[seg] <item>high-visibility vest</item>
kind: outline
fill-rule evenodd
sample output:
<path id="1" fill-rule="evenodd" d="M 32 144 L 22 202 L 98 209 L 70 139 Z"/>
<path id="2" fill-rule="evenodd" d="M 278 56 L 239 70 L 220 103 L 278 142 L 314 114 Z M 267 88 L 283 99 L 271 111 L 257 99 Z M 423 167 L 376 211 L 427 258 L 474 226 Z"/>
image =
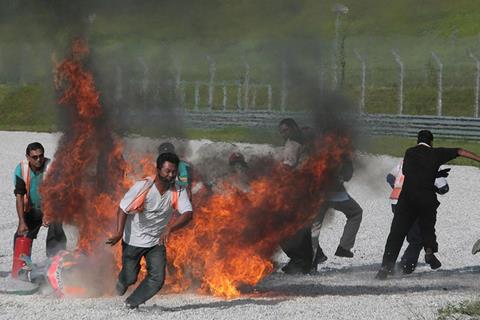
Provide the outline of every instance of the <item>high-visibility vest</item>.
<path id="1" fill-rule="evenodd" d="M 30 168 L 28 160 L 22 160 L 20 163 L 21 172 L 21 176 L 25 184 L 26 189 L 26 193 L 23 198 L 24 206 L 24 212 L 29 212 L 30 210 L 30 178 Z M 45 161 L 44 165 L 45 167 L 44 174 L 47 172 L 50 164 L 50 159 L 46 158 Z"/>
<path id="2" fill-rule="evenodd" d="M 134 212 L 139 213 L 144 211 L 144 206 L 146 197 L 149 191 L 154 183 L 154 177 L 147 177 L 143 186 L 137 194 L 133 201 L 127 206 L 126 211 L 128 213 Z M 171 192 L 171 202 L 173 210 L 178 210 L 178 201 L 179 193 L 174 185 L 170 190 Z"/>
<path id="3" fill-rule="evenodd" d="M 405 176 L 403 175 L 402 170 L 403 163 L 401 163 L 399 168 L 399 172 L 395 178 L 395 180 L 393 190 L 392 190 L 390 195 L 390 199 L 394 200 L 398 200 L 401 192 L 404 181 Z"/>

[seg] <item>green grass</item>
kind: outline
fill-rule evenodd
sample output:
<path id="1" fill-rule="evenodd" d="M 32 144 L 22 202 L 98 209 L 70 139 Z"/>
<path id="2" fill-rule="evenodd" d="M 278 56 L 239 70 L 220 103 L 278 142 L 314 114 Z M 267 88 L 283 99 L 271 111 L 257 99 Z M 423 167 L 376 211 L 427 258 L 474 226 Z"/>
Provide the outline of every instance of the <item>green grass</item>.
<path id="1" fill-rule="evenodd" d="M 51 97 L 47 94 L 48 90 L 38 85 L 28 85 L 26 86 L 14 87 L 12 86 L 8 87 L 4 86 L 0 87 L 0 127 L 5 130 L 18 130 L 41 131 L 51 131 L 55 129 L 55 117 L 56 113 L 52 101 Z"/>
<path id="2" fill-rule="evenodd" d="M 455 319 L 459 319 L 463 316 L 468 316 L 477 319 L 480 317 L 480 300 L 475 301 L 467 301 L 457 304 L 451 304 L 439 310 L 438 316 L 437 320 Z"/>
<path id="3" fill-rule="evenodd" d="M 95 69 L 106 83 L 114 85 L 117 78 L 117 66 L 123 67 L 124 90 L 129 79 L 141 81 L 146 73 L 139 60 L 143 60 L 149 66 L 148 75 L 151 84 L 160 79 L 173 79 L 174 61 L 182 65 L 182 80 L 193 82 L 197 80 L 209 81 L 207 56 L 216 61 L 216 81 L 241 81 L 245 71 L 245 61 L 249 62 L 252 83 L 271 84 L 273 88 L 273 109 L 279 109 L 281 81 L 281 65 L 291 51 L 296 51 L 288 62 L 302 70 L 300 75 L 311 78 L 310 83 L 316 83 L 319 66 L 323 68 L 326 84 L 330 85 L 332 77 L 332 41 L 334 36 L 335 14 L 331 11 L 337 0 L 187 1 L 174 2 L 139 1 L 132 5 L 113 6 L 114 1 L 87 1 L 81 5 L 59 2 L 48 7 L 41 1 L 24 1 L 24 7 L 6 6 L 0 16 L 0 41 L 2 45 L 0 56 L 0 83 L 27 83 L 35 85 L 51 80 L 50 54 L 55 48 L 60 59 L 77 22 L 79 28 L 86 27 L 79 20 L 68 24 L 61 16 L 85 17 L 95 11 L 96 20 L 86 29 L 91 47 Z M 350 8 L 348 14 L 342 17 L 341 33 L 345 38 L 345 92 L 356 101 L 360 82 L 360 66 L 354 54 L 354 49 L 365 57 L 367 62 L 367 111 L 374 113 L 395 113 L 398 109 L 398 68 L 390 50 L 395 49 L 402 57 L 405 67 L 405 89 L 404 114 L 434 114 L 436 102 L 436 82 L 437 68 L 431 56 L 433 50 L 439 55 L 444 65 L 444 115 L 472 116 L 475 65 L 466 53 L 469 48 L 475 53 L 479 53 L 480 13 L 475 2 L 470 0 L 401 0 L 395 1 L 373 0 L 346 0 L 341 2 Z M 289 87 L 288 107 L 303 105 L 309 102 L 302 94 L 301 89 Z M 267 92 L 263 89 L 258 92 L 256 104 L 266 106 Z M 217 86 L 214 97 L 215 107 L 222 106 L 222 89 Z M 236 102 L 236 87 L 229 89 L 229 108 L 233 108 Z M 187 106 L 193 106 L 193 89 L 191 83 L 186 93 Z M 201 105 L 206 106 L 206 88 L 202 86 Z M 288 80 L 292 86 L 298 81 L 292 70 Z M 101 88 L 102 92 L 113 93 L 113 88 Z"/>

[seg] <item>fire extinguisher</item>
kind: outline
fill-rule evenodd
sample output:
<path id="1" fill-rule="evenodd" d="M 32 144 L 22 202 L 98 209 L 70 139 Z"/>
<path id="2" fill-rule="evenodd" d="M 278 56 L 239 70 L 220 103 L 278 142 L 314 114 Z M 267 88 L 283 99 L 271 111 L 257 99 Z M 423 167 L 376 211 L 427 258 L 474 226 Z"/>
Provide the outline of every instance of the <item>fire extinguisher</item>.
<path id="1" fill-rule="evenodd" d="M 31 239 L 24 235 L 25 236 L 18 236 L 15 241 L 14 248 L 13 262 L 12 266 L 12 270 L 11 274 L 13 278 L 17 278 L 19 270 L 25 265 L 25 261 L 21 258 L 24 256 L 30 257 L 31 255 L 32 239 Z"/>

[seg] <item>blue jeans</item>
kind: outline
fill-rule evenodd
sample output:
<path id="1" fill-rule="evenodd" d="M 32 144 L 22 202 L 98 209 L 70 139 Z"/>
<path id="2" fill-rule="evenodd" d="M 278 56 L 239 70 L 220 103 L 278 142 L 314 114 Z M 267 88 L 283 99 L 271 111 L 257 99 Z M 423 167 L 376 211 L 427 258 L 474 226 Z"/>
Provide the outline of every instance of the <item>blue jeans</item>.
<path id="1" fill-rule="evenodd" d="M 144 303 L 160 291 L 164 283 L 166 262 L 166 249 L 164 245 L 158 245 L 148 248 L 132 246 L 122 242 L 122 269 L 119 275 L 117 285 L 117 292 L 122 295 L 126 291 L 128 287 L 136 282 L 138 274 L 140 270 L 140 262 L 142 257 L 145 257 L 147 269 L 147 275 L 140 284 L 126 300 L 131 306 L 137 306 Z"/>

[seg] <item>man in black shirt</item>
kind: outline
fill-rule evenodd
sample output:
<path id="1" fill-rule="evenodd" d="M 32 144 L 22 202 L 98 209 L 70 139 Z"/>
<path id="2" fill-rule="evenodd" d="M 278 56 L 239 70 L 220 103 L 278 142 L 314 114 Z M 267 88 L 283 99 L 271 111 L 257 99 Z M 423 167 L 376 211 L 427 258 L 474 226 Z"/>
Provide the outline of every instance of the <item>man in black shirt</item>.
<path id="1" fill-rule="evenodd" d="M 437 246 L 435 233 L 436 211 L 439 205 L 435 191 L 434 183 L 440 166 L 459 156 L 465 157 L 473 160 L 480 161 L 480 157 L 469 151 L 458 148 L 433 148 L 433 134 L 427 130 L 423 130 L 418 133 L 417 145 L 406 150 L 402 171 L 405 176 L 404 182 L 387 240 L 381 268 L 375 278 L 385 280 L 388 275 L 393 273 L 393 269 L 404 240 L 414 221 L 418 218 L 423 238 L 423 244 L 425 251 L 425 261 L 434 269 L 440 268 L 441 264 L 434 254 Z"/>

